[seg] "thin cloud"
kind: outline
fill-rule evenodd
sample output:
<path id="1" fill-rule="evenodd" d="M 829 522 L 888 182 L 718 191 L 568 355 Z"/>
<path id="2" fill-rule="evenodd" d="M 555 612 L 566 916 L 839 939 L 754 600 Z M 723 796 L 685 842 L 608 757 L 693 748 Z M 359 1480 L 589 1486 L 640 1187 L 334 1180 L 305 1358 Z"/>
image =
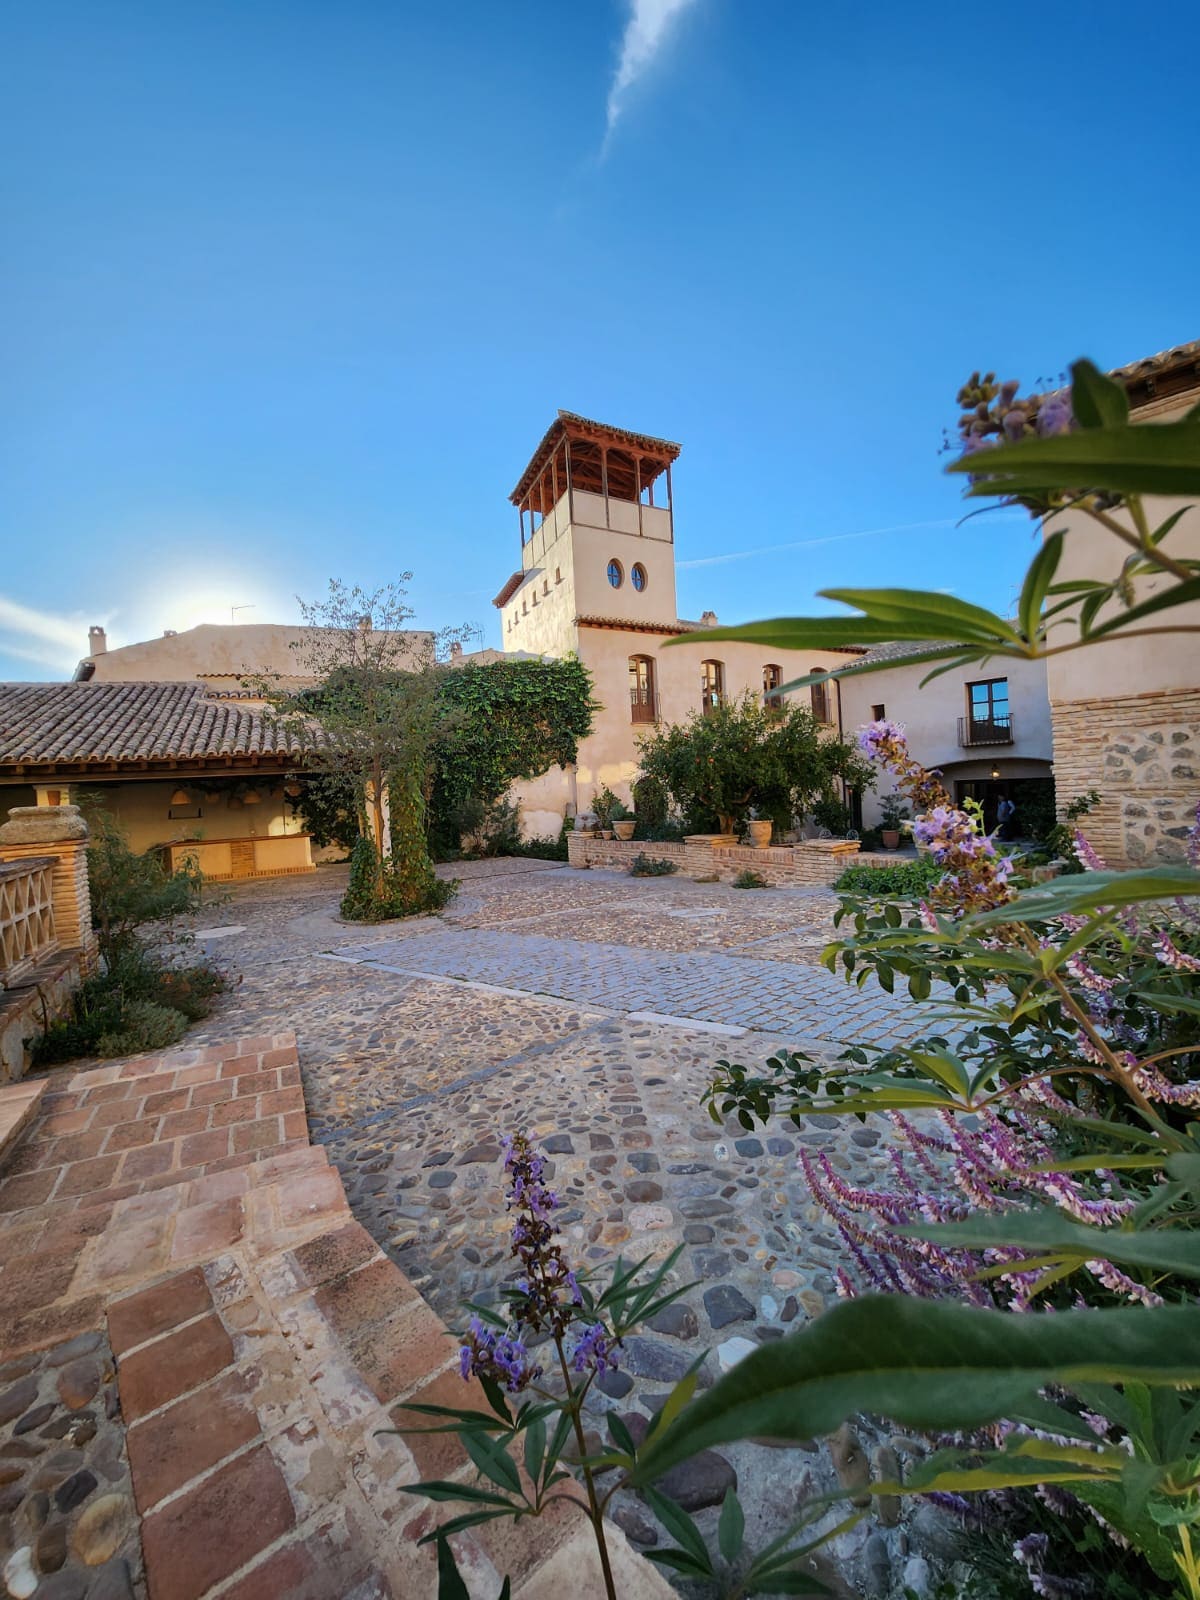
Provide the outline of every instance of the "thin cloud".
<path id="1" fill-rule="evenodd" d="M 696 568 L 729 563 L 750 558 L 868 538 L 918 531 L 955 527 L 960 519 L 948 518 L 875 528 L 836 535 L 800 540 L 771 546 L 728 552 L 713 556 L 677 562 L 677 568 Z"/>
<path id="2" fill-rule="evenodd" d="M 625 107 L 630 90 L 651 66 L 664 47 L 674 22 L 696 0 L 630 0 L 630 13 L 622 39 L 620 58 L 608 96 L 606 142 L 610 138 Z"/>
<path id="3" fill-rule="evenodd" d="M 87 652 L 88 624 L 81 615 L 66 615 L 35 609 L 0 594 L 0 653 L 57 670 L 70 670 Z"/>

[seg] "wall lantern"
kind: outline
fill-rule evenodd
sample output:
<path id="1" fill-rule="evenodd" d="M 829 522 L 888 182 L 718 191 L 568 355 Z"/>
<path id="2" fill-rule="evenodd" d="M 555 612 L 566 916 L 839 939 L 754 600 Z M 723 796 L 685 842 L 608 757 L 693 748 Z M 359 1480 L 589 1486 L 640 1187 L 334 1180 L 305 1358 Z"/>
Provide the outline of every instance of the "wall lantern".
<path id="1" fill-rule="evenodd" d="M 992 780 L 999 780 L 1000 776 L 1000 770 L 996 767 L 991 768 L 991 776 Z"/>
<path id="2" fill-rule="evenodd" d="M 293 781 L 284 786 L 284 794 L 291 799 L 296 799 L 302 795 L 303 789 L 300 783 Z"/>
<path id="3" fill-rule="evenodd" d="M 170 800 L 171 807 L 180 807 L 189 805 L 191 803 L 189 794 L 184 788 L 177 788 L 173 793 Z"/>

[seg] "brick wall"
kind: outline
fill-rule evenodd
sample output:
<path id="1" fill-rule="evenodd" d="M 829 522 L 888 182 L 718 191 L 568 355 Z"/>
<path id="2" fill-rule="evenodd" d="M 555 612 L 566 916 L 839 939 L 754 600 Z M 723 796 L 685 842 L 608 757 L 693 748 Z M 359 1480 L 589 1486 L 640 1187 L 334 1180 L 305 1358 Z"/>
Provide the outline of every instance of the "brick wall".
<path id="1" fill-rule="evenodd" d="M 1101 793 L 1101 802 L 1083 821 L 1084 832 L 1108 864 L 1115 868 L 1183 859 L 1186 838 L 1200 796 L 1200 688 L 1052 704 L 1056 790 L 1060 808 L 1092 787 Z"/>
<path id="2" fill-rule="evenodd" d="M 636 856 L 643 853 L 653 859 L 668 859 L 677 862 L 683 875 L 695 879 L 717 877 L 727 882 L 746 870 L 753 870 L 773 886 L 831 886 L 849 863 L 858 859 L 858 841 L 833 840 L 807 841 L 794 846 L 758 848 L 740 845 L 720 834 L 688 836 L 682 844 L 608 841 L 572 833 L 568 839 L 569 863 L 575 867 L 593 867 L 627 871 Z"/>

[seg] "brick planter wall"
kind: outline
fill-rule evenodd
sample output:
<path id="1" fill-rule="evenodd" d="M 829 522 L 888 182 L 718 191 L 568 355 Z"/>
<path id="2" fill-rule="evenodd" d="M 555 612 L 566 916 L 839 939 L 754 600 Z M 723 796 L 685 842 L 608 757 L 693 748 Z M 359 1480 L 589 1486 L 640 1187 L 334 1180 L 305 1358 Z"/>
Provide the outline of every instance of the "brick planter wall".
<path id="1" fill-rule="evenodd" d="M 831 886 L 850 863 L 858 859 L 858 841 L 834 840 L 805 841 L 794 846 L 774 846 L 760 849 L 731 842 L 729 835 L 689 835 L 682 844 L 609 841 L 572 834 L 568 838 L 569 863 L 574 867 L 593 867 L 626 872 L 638 854 L 676 861 L 683 875 L 695 879 L 716 877 L 728 882 L 746 870 L 754 870 L 772 886 Z"/>

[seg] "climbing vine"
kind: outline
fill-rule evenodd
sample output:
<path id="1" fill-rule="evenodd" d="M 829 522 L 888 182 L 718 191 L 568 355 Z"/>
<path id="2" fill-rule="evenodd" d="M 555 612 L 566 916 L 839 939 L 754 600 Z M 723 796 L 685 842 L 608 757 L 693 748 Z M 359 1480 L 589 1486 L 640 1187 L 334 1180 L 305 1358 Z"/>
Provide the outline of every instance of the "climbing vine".
<path id="1" fill-rule="evenodd" d="M 463 834 L 472 832 L 514 781 L 538 777 L 550 767 L 575 762 L 579 743 L 590 732 L 594 707 L 590 673 L 576 657 L 559 660 L 531 659 L 472 664 L 445 673 L 439 686 L 437 729 L 432 745 L 430 799 L 427 827 L 434 849 L 455 851 Z"/>

